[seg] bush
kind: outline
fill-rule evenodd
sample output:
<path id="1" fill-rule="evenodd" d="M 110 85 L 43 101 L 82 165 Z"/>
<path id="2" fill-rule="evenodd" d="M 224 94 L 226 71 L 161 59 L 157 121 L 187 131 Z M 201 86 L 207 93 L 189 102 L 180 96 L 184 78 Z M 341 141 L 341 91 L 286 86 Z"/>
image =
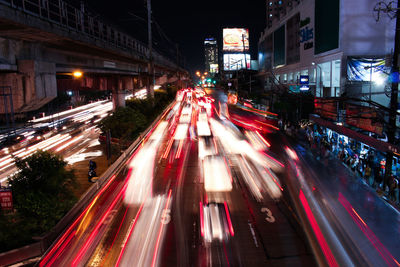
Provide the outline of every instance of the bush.
<path id="1" fill-rule="evenodd" d="M 165 108 L 175 97 L 172 93 L 160 92 L 155 92 L 154 98 L 142 99 L 138 99 L 126 100 L 126 108 L 119 108 L 110 115 L 99 122 L 99 127 L 104 135 L 110 130 L 112 138 L 120 139 L 120 145 L 126 146 L 138 136 L 145 128 L 149 126 L 152 122 Z"/>
<path id="2" fill-rule="evenodd" d="M 129 140 L 134 140 L 138 134 L 146 128 L 147 122 L 146 117 L 140 112 L 136 110 L 129 107 L 120 107 L 109 116 L 103 119 L 99 122 L 99 126 L 102 132 L 106 133 L 109 129 L 112 137 L 115 138 Z"/>
<path id="3" fill-rule="evenodd" d="M 12 188 L 14 205 L 21 217 L 38 222 L 36 234 L 40 234 L 50 229 L 66 214 L 76 201 L 71 187 L 76 186 L 74 173 L 70 170 L 66 170 L 67 163 L 58 155 L 44 151 L 39 151 L 24 160 L 16 159 L 16 165 L 19 171 L 9 182 Z"/>
<path id="4" fill-rule="evenodd" d="M 70 210 L 77 200 L 72 190 L 75 185 L 75 177 L 73 171 L 66 170 L 67 163 L 59 156 L 49 152 L 39 151 L 25 159 L 16 159 L 16 166 L 20 171 L 8 182 L 12 189 L 14 207 L 17 212 L 8 214 L 2 214 L 0 218 L 0 226 L 2 229 L 0 236 L 0 249 L 3 251 L 8 250 L 25 245 L 32 241 L 32 237 L 41 235 L 45 233 L 55 226 L 60 219 Z"/>

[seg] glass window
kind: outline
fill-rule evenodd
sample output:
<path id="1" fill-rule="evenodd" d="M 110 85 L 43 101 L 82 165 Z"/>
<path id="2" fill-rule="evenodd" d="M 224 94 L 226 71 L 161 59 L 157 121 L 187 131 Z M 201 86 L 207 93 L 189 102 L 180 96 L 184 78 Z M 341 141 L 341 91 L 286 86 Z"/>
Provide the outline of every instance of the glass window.
<path id="1" fill-rule="evenodd" d="M 292 72 L 288 74 L 288 83 L 289 83 L 293 82 L 293 73 Z"/>
<path id="2" fill-rule="evenodd" d="M 287 73 L 283 74 L 283 83 L 287 83 L 287 74 L 285 74 Z"/>
<path id="3" fill-rule="evenodd" d="M 300 71 L 294 73 L 293 81 L 294 83 L 298 83 L 300 78 Z"/>
<path id="4" fill-rule="evenodd" d="M 321 83 L 323 87 L 331 87 L 331 61 L 323 63 L 317 65 L 321 67 L 322 74 L 321 75 Z"/>
<path id="5" fill-rule="evenodd" d="M 316 68 L 312 68 L 311 70 L 310 68 L 309 75 L 309 79 L 310 83 L 315 83 L 316 81 Z"/>
<path id="6" fill-rule="evenodd" d="M 332 61 L 332 87 L 340 87 L 340 76 L 341 60 L 336 60 Z"/>
<path id="7" fill-rule="evenodd" d="M 308 69 L 303 69 L 305 70 L 301 70 L 301 75 L 308 75 Z"/>

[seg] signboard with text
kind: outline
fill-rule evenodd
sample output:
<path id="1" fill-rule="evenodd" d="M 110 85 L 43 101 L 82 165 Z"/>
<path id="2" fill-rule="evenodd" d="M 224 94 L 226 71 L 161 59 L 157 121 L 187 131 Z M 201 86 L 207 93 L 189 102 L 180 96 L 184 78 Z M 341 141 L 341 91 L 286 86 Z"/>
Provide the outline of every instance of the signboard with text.
<path id="1" fill-rule="evenodd" d="M 315 16 L 314 12 L 315 6 L 315 1 L 304 1 L 302 11 L 300 12 L 299 31 L 300 58 L 300 61 L 311 62 L 314 60 L 314 53 L 315 31 L 315 22 L 314 20 Z"/>
<path id="2" fill-rule="evenodd" d="M 11 189 L 1 189 L 0 192 L 0 201 L 1 209 L 4 210 L 12 210 L 13 208 L 12 193 Z"/>
<path id="3" fill-rule="evenodd" d="M 378 133 L 376 134 L 382 135 L 383 127 L 382 121 L 378 117 L 377 111 L 375 109 L 368 107 L 364 107 L 350 104 L 346 104 L 346 124 L 371 132 Z"/>
<path id="4" fill-rule="evenodd" d="M 331 119 L 335 121 L 337 118 L 337 104 L 335 101 L 328 99 L 315 98 L 314 103 L 314 105 L 315 113 L 319 114 L 322 117 Z"/>

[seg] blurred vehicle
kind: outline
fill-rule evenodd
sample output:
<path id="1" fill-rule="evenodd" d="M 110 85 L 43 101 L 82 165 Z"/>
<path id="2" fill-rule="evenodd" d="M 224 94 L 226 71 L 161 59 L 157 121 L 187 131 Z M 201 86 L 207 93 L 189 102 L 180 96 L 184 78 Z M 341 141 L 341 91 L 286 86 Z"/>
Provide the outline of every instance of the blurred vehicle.
<path id="1" fill-rule="evenodd" d="M 192 111 L 192 107 L 191 104 L 185 104 L 182 109 L 181 115 L 179 119 L 179 123 L 190 123 Z"/>
<path id="2" fill-rule="evenodd" d="M 90 123 L 93 123 L 101 118 L 99 115 L 95 115 L 90 119 Z"/>
<path id="3" fill-rule="evenodd" d="M 200 217 L 201 233 L 206 243 L 210 243 L 214 241 L 221 242 L 226 241 L 229 237 L 234 235 L 232 223 L 230 217 L 229 211 L 226 203 L 218 203 L 212 202 L 200 206 Z"/>
<path id="4" fill-rule="evenodd" d="M 0 149 L 2 149 L 6 147 L 11 147 L 18 144 L 22 142 L 25 138 L 23 135 L 15 134 L 14 135 L 10 135 L 6 137 L 3 141 L 1 141 L 0 145 Z"/>

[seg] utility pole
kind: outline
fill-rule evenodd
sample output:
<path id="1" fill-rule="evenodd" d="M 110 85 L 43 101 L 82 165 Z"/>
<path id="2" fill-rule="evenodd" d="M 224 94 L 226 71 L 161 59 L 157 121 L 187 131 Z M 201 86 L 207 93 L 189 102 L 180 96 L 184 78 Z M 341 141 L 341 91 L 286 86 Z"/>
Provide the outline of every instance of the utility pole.
<path id="1" fill-rule="evenodd" d="M 177 64 L 176 62 L 177 66 L 177 70 L 178 82 L 178 90 L 182 89 L 181 80 L 180 72 L 179 67 L 179 46 L 180 45 L 176 44 L 176 50 Z"/>
<path id="2" fill-rule="evenodd" d="M 399 64 L 398 60 L 400 49 L 400 1 L 397 2 L 397 8 L 392 7 L 393 1 L 388 4 L 380 2 L 375 6 L 374 11 L 377 12 L 377 20 L 379 20 L 380 14 L 381 11 L 389 15 L 390 18 L 394 18 L 393 14 L 395 14 L 396 22 L 394 49 L 391 72 L 392 81 L 391 88 L 391 93 L 389 115 L 388 133 L 387 135 L 389 144 L 393 144 L 395 140 L 398 99 L 399 72 Z M 384 190 L 388 183 L 388 178 L 392 171 L 393 152 L 387 152 L 386 155 L 385 173 L 384 182 Z"/>
<path id="3" fill-rule="evenodd" d="M 151 0 L 147 0 L 147 4 L 148 22 L 148 45 L 149 49 L 148 68 L 148 77 L 147 92 L 147 96 L 153 98 L 154 96 L 154 68 L 152 42 L 152 22 L 151 15 L 152 17 L 151 4 Z"/>

